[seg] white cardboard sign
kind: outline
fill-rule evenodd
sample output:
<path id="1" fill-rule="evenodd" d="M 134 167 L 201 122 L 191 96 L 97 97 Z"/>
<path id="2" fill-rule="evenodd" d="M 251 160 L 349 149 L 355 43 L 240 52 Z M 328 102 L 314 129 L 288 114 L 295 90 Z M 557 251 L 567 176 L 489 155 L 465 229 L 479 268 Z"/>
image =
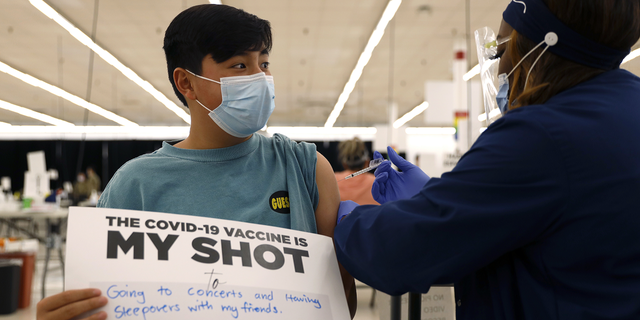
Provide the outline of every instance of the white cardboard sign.
<path id="1" fill-rule="evenodd" d="M 171 319 L 329 319 L 346 320 L 350 318 L 331 238 L 320 235 L 280 228 L 234 221 L 183 215 L 112 209 L 71 207 L 69 215 L 67 239 L 66 289 L 98 287 L 108 299 L 108 303 L 102 310 L 106 311 L 109 319 L 142 320 Z"/>
<path id="2" fill-rule="evenodd" d="M 28 171 L 34 173 L 42 173 L 42 174 L 46 173 L 46 160 L 44 151 L 36 151 L 27 153 Z"/>

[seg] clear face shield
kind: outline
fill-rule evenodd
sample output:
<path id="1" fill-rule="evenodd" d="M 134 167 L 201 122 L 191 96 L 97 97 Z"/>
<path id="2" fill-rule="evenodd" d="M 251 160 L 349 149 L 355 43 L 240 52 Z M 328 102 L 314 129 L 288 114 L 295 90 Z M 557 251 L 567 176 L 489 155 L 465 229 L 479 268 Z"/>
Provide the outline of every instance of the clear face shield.
<path id="1" fill-rule="evenodd" d="M 503 44 L 510 40 L 508 36 L 497 41 L 495 32 L 490 27 L 485 27 L 475 31 L 475 36 L 480 72 L 481 83 L 483 94 L 486 120 L 488 125 L 492 122 L 492 118 L 495 118 L 504 112 L 499 106 L 496 98 L 500 95 L 506 97 L 507 92 L 499 92 L 500 87 L 506 87 L 501 85 L 503 81 L 508 81 L 506 77 L 499 77 L 498 73 L 500 58 L 497 51 L 499 45 Z"/>

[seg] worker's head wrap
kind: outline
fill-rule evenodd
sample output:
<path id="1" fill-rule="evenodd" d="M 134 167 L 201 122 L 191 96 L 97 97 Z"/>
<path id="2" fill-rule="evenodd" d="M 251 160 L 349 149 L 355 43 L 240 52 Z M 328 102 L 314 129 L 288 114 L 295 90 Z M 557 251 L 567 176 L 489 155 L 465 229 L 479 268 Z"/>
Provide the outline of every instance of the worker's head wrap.
<path id="1" fill-rule="evenodd" d="M 503 14 L 503 19 L 515 30 L 535 43 L 539 43 L 545 40 L 545 36 L 550 32 L 557 34 L 558 43 L 549 47 L 548 50 L 561 57 L 580 64 L 599 69 L 610 70 L 618 68 L 625 57 L 629 54 L 631 50 L 621 51 L 589 39 L 568 27 L 550 12 L 543 0 L 512 0 Z"/>

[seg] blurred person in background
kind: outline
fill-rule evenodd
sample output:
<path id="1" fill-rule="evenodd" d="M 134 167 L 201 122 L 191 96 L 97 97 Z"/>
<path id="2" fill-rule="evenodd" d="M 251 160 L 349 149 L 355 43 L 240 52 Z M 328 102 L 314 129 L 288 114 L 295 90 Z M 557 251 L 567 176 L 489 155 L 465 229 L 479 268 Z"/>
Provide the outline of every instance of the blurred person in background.
<path id="1" fill-rule="evenodd" d="M 76 204 L 87 199 L 91 193 L 91 190 L 87 178 L 86 174 L 83 172 L 78 172 L 76 181 L 73 185 L 73 190 L 72 195 L 73 203 Z"/>
<path id="2" fill-rule="evenodd" d="M 99 176 L 95 172 L 93 166 L 87 166 L 86 173 L 82 172 L 78 173 L 76 182 L 74 183 L 73 188 L 72 198 L 75 204 L 77 204 L 89 198 L 94 191 L 98 193 L 101 189 L 101 181 Z"/>
<path id="3" fill-rule="evenodd" d="M 340 193 L 341 201 L 350 200 L 362 205 L 367 204 L 377 205 L 378 204 L 374 199 L 372 195 L 371 190 L 375 177 L 372 173 L 364 173 L 347 180 L 341 180 L 353 173 L 368 167 L 370 159 L 369 153 L 363 141 L 356 137 L 355 139 L 340 142 L 338 146 L 338 158 L 345 170 L 340 172 L 335 173 Z"/>
<path id="4" fill-rule="evenodd" d="M 87 184 L 90 193 L 95 190 L 96 191 L 101 191 L 101 180 L 99 176 L 96 173 L 93 166 L 88 166 L 86 170 Z"/>

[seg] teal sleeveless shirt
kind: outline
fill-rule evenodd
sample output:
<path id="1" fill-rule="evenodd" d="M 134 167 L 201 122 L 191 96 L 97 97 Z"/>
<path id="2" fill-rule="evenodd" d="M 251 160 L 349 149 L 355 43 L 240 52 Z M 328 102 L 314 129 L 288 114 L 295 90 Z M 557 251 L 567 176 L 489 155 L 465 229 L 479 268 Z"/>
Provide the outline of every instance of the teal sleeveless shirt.
<path id="1" fill-rule="evenodd" d="M 316 233 L 315 211 L 319 199 L 316 181 L 316 164 L 317 158 L 315 145 L 307 143 L 298 143 L 278 134 L 270 138 L 255 134 L 250 139 L 238 145 L 226 148 L 201 150 L 179 149 L 166 142 L 155 152 L 138 157 L 124 164 L 112 177 L 98 201 L 97 207 L 140 210 L 190 215 L 242 221 Z"/>

